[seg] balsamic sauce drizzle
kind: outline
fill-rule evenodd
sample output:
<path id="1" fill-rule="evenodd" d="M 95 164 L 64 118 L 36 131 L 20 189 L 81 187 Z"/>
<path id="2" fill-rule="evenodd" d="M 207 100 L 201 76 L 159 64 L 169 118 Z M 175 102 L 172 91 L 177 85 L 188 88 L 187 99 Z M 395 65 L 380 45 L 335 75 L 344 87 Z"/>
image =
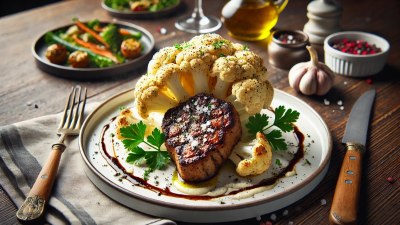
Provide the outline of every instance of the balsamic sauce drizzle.
<path id="1" fill-rule="evenodd" d="M 298 128 L 299 127 L 294 126 L 294 133 L 298 140 L 298 149 L 293 158 L 289 162 L 288 166 L 287 166 L 276 175 L 267 179 L 262 179 L 259 183 L 227 193 L 220 195 L 215 196 L 195 195 L 188 195 L 171 192 L 169 188 L 167 187 L 164 189 L 158 187 L 150 184 L 142 178 L 135 176 L 131 173 L 128 173 L 126 169 L 120 162 L 118 158 L 109 154 L 105 142 L 105 135 L 106 131 L 110 128 L 110 124 L 117 118 L 115 117 L 110 120 L 110 122 L 103 127 L 101 134 L 101 153 L 108 163 L 113 169 L 122 174 L 126 175 L 126 179 L 136 186 L 140 186 L 141 187 L 162 195 L 193 200 L 208 200 L 230 195 L 234 195 L 241 192 L 253 189 L 260 187 L 272 185 L 276 183 L 278 179 L 284 177 L 286 173 L 292 171 L 294 167 L 304 156 L 304 136 Z"/>

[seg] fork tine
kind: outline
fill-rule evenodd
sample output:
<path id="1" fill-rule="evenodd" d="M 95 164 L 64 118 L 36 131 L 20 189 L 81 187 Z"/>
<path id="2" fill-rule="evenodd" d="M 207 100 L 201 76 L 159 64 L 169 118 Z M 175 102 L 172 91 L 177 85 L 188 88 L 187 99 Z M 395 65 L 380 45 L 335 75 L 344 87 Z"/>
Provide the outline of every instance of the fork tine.
<path id="1" fill-rule="evenodd" d="M 81 93 L 82 91 L 80 86 L 76 86 L 75 89 L 78 92 L 77 97 L 78 98 L 76 103 L 76 107 L 74 108 L 75 110 L 73 111 L 73 115 L 71 123 L 70 123 L 68 128 L 74 128 L 76 125 L 78 115 L 80 106 L 81 98 L 82 93 L 81 95 Z M 75 100 L 74 102 L 74 107 L 75 105 Z"/>
<path id="2" fill-rule="evenodd" d="M 87 95 L 87 90 L 88 89 L 84 88 L 84 94 L 82 102 L 82 106 L 81 106 L 78 119 L 77 125 L 76 129 L 77 128 L 79 129 L 82 123 L 82 119 L 84 115 L 84 111 L 86 103 Z"/>
<path id="3" fill-rule="evenodd" d="M 73 90 L 73 92 L 71 100 L 69 103 L 68 108 L 69 106 L 67 118 L 65 122 L 64 121 L 64 125 L 63 128 L 68 129 L 69 125 L 70 127 L 71 121 L 73 118 L 73 113 L 75 106 L 75 101 L 76 97 L 77 87 L 74 87 Z"/>
<path id="4" fill-rule="evenodd" d="M 67 99 L 64 110 L 62 119 L 61 119 L 58 129 L 61 129 L 64 125 L 64 124 L 66 121 L 68 113 L 69 106 L 72 96 L 74 92 L 74 87 L 72 87 L 71 90 L 69 97 Z"/>

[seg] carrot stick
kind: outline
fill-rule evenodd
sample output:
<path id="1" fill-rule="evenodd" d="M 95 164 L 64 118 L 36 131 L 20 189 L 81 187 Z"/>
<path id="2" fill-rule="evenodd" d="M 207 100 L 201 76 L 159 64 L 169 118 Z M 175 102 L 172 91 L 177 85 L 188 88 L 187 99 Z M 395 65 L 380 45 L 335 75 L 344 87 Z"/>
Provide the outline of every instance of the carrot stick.
<path id="1" fill-rule="evenodd" d="M 103 44 L 107 49 L 110 47 L 109 45 L 99 34 L 92 30 L 84 24 L 77 19 L 74 21 L 77 26 L 81 29 L 90 34 L 97 40 Z"/>
<path id="2" fill-rule="evenodd" d="M 137 32 L 131 31 L 127 29 L 123 28 L 119 28 L 119 33 L 124 36 L 131 36 L 135 38 L 137 40 L 139 40 L 140 39 L 142 35 L 141 32 Z"/>
<path id="3" fill-rule="evenodd" d="M 120 28 L 119 31 L 121 35 L 131 35 L 131 32 L 129 30 L 122 28 Z"/>
<path id="4" fill-rule="evenodd" d="M 95 44 L 88 42 L 82 41 L 84 40 L 77 38 L 79 37 L 73 36 L 74 41 L 80 45 L 86 48 L 87 48 L 92 51 L 92 52 L 102 56 L 106 57 L 110 59 L 116 63 L 119 63 L 118 59 L 116 57 L 113 53 L 108 50 L 100 48 Z"/>

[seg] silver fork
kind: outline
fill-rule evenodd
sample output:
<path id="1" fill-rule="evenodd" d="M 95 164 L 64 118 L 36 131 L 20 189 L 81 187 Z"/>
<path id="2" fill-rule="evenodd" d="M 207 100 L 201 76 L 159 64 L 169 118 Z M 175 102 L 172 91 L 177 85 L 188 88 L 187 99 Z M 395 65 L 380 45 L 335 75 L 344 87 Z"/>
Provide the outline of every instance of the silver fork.
<path id="1" fill-rule="evenodd" d="M 16 213 L 17 218 L 22 221 L 32 221 L 41 218 L 44 214 L 45 210 L 44 210 L 50 195 L 54 181 L 55 180 L 61 156 L 66 148 L 64 141 L 67 136 L 72 135 L 78 135 L 84 115 L 84 110 L 86 102 L 87 92 L 86 88 L 82 89 L 79 85 L 72 88 L 71 92 L 67 100 L 62 119 L 58 128 L 58 134 L 60 135 L 58 143 L 52 145 L 52 150 L 45 164 L 39 174 L 27 197 L 22 205 Z"/>

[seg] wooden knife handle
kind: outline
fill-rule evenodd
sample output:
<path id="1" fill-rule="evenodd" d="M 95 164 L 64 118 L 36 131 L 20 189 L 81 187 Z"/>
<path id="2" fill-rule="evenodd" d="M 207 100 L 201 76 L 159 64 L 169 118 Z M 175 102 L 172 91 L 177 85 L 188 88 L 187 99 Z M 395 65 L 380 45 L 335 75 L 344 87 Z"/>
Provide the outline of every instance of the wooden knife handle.
<path id="1" fill-rule="evenodd" d="M 357 213 L 358 207 L 359 193 L 361 182 L 362 159 L 362 155 L 364 151 L 364 146 L 358 144 L 346 143 L 346 149 L 347 149 L 342 165 L 337 183 L 335 192 L 330 213 L 330 224 L 338 224 L 342 225 L 355 224 L 357 223 Z"/>
<path id="2" fill-rule="evenodd" d="M 52 150 L 45 164 L 39 174 L 27 197 L 24 202 L 19 209 L 16 214 L 17 218 L 22 221 L 32 221 L 40 218 L 44 213 L 44 209 L 46 205 L 50 195 L 57 172 L 61 156 L 66 147 L 64 144 L 55 144 L 52 146 Z"/>

